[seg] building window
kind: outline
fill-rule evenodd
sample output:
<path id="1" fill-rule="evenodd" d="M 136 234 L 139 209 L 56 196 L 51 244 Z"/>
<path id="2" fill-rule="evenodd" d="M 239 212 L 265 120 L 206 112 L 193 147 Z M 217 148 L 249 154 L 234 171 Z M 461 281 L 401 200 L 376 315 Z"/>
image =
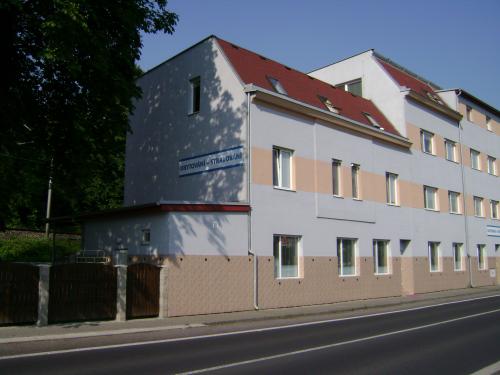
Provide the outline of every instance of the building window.
<path id="1" fill-rule="evenodd" d="M 339 109 L 333 105 L 331 101 L 327 98 L 322 96 L 318 96 L 318 97 L 320 100 L 325 106 L 329 111 L 334 113 L 339 114 Z"/>
<path id="2" fill-rule="evenodd" d="M 495 252 L 499 252 L 500 250 L 500 244 L 495 244 Z"/>
<path id="3" fill-rule="evenodd" d="M 291 189 L 292 187 L 291 183 L 292 179 L 292 159 L 293 151 L 286 149 L 281 148 L 273 147 L 273 183 L 275 187 L 286 189 Z"/>
<path id="4" fill-rule="evenodd" d="M 368 113 L 363 113 L 366 118 L 367 118 L 371 125 L 377 128 L 384 130 L 379 124 L 373 117 L 373 116 Z"/>
<path id="5" fill-rule="evenodd" d="M 200 111 L 201 93 L 201 81 L 199 76 L 190 80 L 190 104 L 189 113 L 192 114 L 196 113 Z"/>
<path id="6" fill-rule="evenodd" d="M 374 270 L 375 274 L 390 274 L 389 263 L 390 254 L 389 251 L 389 241 L 385 240 L 374 240 L 373 243 Z"/>
<path id="7" fill-rule="evenodd" d="M 488 156 L 487 159 L 487 172 L 492 175 L 496 175 L 496 158 L 492 157 L 493 156 Z"/>
<path id="8" fill-rule="evenodd" d="M 352 164 L 351 166 L 352 180 L 352 197 L 355 199 L 359 199 L 359 172 L 360 166 L 356 164 Z"/>
<path id="9" fill-rule="evenodd" d="M 445 147 L 446 159 L 450 161 L 456 162 L 456 143 L 452 141 L 448 140 L 445 140 Z"/>
<path id="10" fill-rule="evenodd" d="M 486 270 L 488 266 L 487 263 L 487 257 L 486 246 L 483 244 L 478 244 L 477 247 L 478 267 L 479 270 Z"/>
<path id="11" fill-rule="evenodd" d="M 141 245 L 149 245 L 150 243 L 150 235 L 151 237 L 150 229 L 143 229 L 141 235 Z"/>
<path id="12" fill-rule="evenodd" d="M 493 219 L 497 219 L 499 218 L 498 207 L 498 201 L 494 200 L 490 200 L 490 206 L 491 218 Z"/>
<path id="13" fill-rule="evenodd" d="M 332 162 L 332 177 L 333 195 L 336 196 L 341 196 L 341 161 L 339 160 L 334 159 Z"/>
<path id="14" fill-rule="evenodd" d="M 282 85 L 278 79 L 271 77 L 267 77 L 272 86 L 276 92 L 281 93 L 279 94 L 287 95 L 287 92 Z"/>
<path id="15" fill-rule="evenodd" d="M 387 203 L 392 205 L 396 205 L 398 204 L 397 189 L 397 183 L 398 175 L 391 173 L 387 172 L 386 175 L 386 199 Z"/>
<path id="16" fill-rule="evenodd" d="M 428 242 L 429 264 L 431 273 L 432 272 L 439 272 L 441 269 L 439 249 L 439 242 Z"/>
<path id="17" fill-rule="evenodd" d="M 296 236 L 290 236 L 274 235 L 273 240 L 274 270 L 276 278 L 294 278 L 299 277 L 299 251 L 300 237 Z"/>
<path id="18" fill-rule="evenodd" d="M 486 116 L 486 126 L 488 131 L 493 131 L 492 126 L 492 121 L 490 117 L 488 116 Z"/>
<path id="19" fill-rule="evenodd" d="M 452 246 L 453 255 L 454 263 L 454 271 L 463 271 L 464 267 L 463 266 L 463 264 L 462 243 L 453 243 Z"/>
<path id="20" fill-rule="evenodd" d="M 449 211 L 450 213 L 459 214 L 460 212 L 459 202 L 459 198 L 460 194 L 458 192 L 450 191 L 448 192 L 449 204 Z"/>
<path id="21" fill-rule="evenodd" d="M 480 170 L 480 153 L 477 151 L 473 149 L 470 150 L 471 166 L 473 169 Z"/>
<path id="22" fill-rule="evenodd" d="M 421 131 L 421 146 L 422 150 L 424 153 L 433 154 L 433 134 L 429 132 L 422 130 Z"/>
<path id="23" fill-rule="evenodd" d="M 424 206 L 426 209 L 433 210 L 437 210 L 438 205 L 437 204 L 437 188 L 432 187 L 428 186 L 424 186 Z"/>
<path id="24" fill-rule="evenodd" d="M 338 238 L 337 241 L 337 253 L 339 268 L 339 276 L 351 276 L 356 275 L 356 239 Z"/>
<path id="25" fill-rule="evenodd" d="M 335 86 L 343 89 L 346 91 L 358 96 L 362 96 L 362 81 L 361 79 L 357 79 L 352 81 L 346 82 Z"/>
<path id="26" fill-rule="evenodd" d="M 484 216 L 483 209 L 483 198 L 475 196 L 473 197 L 474 215 L 478 217 L 482 217 Z"/>
<path id="27" fill-rule="evenodd" d="M 412 240 L 405 239 L 401 239 L 400 242 L 400 254 L 403 255 L 409 248 L 411 241 Z"/>
<path id="28" fill-rule="evenodd" d="M 472 122 L 472 108 L 470 106 L 466 106 L 466 119 L 471 122 Z"/>

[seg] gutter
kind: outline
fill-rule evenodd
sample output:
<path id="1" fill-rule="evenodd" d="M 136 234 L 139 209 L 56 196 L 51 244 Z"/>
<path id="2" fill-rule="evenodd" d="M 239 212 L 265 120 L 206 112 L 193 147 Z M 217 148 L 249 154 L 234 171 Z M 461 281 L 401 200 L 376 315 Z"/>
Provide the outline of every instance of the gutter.
<path id="1" fill-rule="evenodd" d="M 246 91 L 247 99 L 247 167 L 248 168 L 247 175 L 247 196 L 248 204 L 251 208 L 251 184 L 252 174 L 251 151 L 251 118 L 250 114 L 251 102 L 251 93 Z M 259 310 L 258 301 L 258 266 L 257 264 L 258 258 L 255 252 L 252 248 L 252 220 L 251 209 L 248 212 L 248 252 L 253 258 L 253 302 L 255 310 Z"/>
<path id="2" fill-rule="evenodd" d="M 462 201 L 463 203 L 464 221 L 465 239 L 466 253 L 468 261 L 468 265 L 469 283 L 468 287 L 474 288 L 474 284 L 472 278 L 472 261 L 470 253 L 469 230 L 467 212 L 466 196 L 466 192 L 465 171 L 463 161 L 462 136 L 462 127 L 460 121 L 458 123 L 458 133 L 459 141 L 460 157 L 461 179 L 463 196 Z M 462 94 L 462 90 L 457 90 L 455 99 L 456 101 L 456 108 L 458 108 L 458 97 Z"/>
<path id="3" fill-rule="evenodd" d="M 247 93 L 254 93 L 254 98 L 263 102 L 269 103 L 280 107 L 298 112 L 350 130 L 363 134 L 406 148 L 410 148 L 412 144 L 407 138 L 389 133 L 380 128 L 373 127 L 340 115 L 316 107 L 302 102 L 281 94 L 256 86 L 252 84 L 247 84 L 243 90 Z"/>

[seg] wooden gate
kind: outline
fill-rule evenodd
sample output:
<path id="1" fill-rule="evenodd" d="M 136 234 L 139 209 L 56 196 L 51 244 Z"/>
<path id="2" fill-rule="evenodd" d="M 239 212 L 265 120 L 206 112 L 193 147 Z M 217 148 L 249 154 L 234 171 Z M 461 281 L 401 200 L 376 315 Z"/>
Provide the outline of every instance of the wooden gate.
<path id="1" fill-rule="evenodd" d="M 78 263 L 76 264 L 62 264 L 51 267 L 50 272 L 49 313 L 49 323 L 72 321 L 116 319 L 116 306 L 117 282 L 116 269 L 112 266 L 100 264 L 92 264 Z"/>
<path id="2" fill-rule="evenodd" d="M 159 284 L 160 268 L 150 264 L 134 264 L 128 266 L 127 273 L 127 296 L 126 311 L 127 319 L 145 317 L 154 317 L 159 315 Z"/>
<path id="3" fill-rule="evenodd" d="M 37 321 L 38 307 L 38 299 L 39 293 L 38 289 L 39 279 L 39 268 L 33 265 L 16 263 L 8 263 L 0 262 L 0 324 L 27 323 L 32 323 Z"/>

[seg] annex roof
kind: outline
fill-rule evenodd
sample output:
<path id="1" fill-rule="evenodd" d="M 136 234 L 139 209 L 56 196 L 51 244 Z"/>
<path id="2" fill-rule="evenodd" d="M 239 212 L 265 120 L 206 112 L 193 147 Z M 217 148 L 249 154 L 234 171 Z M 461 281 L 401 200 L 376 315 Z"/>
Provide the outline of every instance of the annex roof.
<path id="1" fill-rule="evenodd" d="M 246 84 L 252 84 L 271 91 L 282 91 L 276 89 L 275 80 L 279 82 L 288 97 L 315 107 L 328 111 L 330 106 L 334 107 L 339 115 L 369 126 L 373 126 L 369 119 L 369 115 L 388 133 L 398 136 L 402 136 L 376 106 L 370 101 L 350 93 L 275 61 L 216 37 L 217 41 L 241 80 Z"/>

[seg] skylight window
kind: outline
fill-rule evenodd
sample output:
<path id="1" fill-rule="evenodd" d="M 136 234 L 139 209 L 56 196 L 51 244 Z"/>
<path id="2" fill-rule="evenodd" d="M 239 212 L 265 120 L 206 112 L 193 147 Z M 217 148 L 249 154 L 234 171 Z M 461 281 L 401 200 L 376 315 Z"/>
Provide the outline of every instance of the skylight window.
<path id="1" fill-rule="evenodd" d="M 279 81 L 275 78 L 271 77 L 267 77 L 269 81 L 272 85 L 275 91 L 281 94 L 286 95 L 287 95 L 287 92 Z"/>
<path id="2" fill-rule="evenodd" d="M 371 124 L 373 126 L 382 130 L 384 130 L 374 118 L 368 113 L 363 113 L 364 115 L 368 120 Z"/>
<path id="3" fill-rule="evenodd" d="M 318 96 L 318 97 L 320 100 L 325 106 L 329 111 L 334 113 L 339 114 L 339 108 L 336 108 L 328 98 L 322 96 Z"/>
<path id="4" fill-rule="evenodd" d="M 428 98 L 440 104 L 444 104 L 440 98 L 435 94 L 432 93 L 428 91 L 425 91 L 427 96 L 428 96 Z"/>

